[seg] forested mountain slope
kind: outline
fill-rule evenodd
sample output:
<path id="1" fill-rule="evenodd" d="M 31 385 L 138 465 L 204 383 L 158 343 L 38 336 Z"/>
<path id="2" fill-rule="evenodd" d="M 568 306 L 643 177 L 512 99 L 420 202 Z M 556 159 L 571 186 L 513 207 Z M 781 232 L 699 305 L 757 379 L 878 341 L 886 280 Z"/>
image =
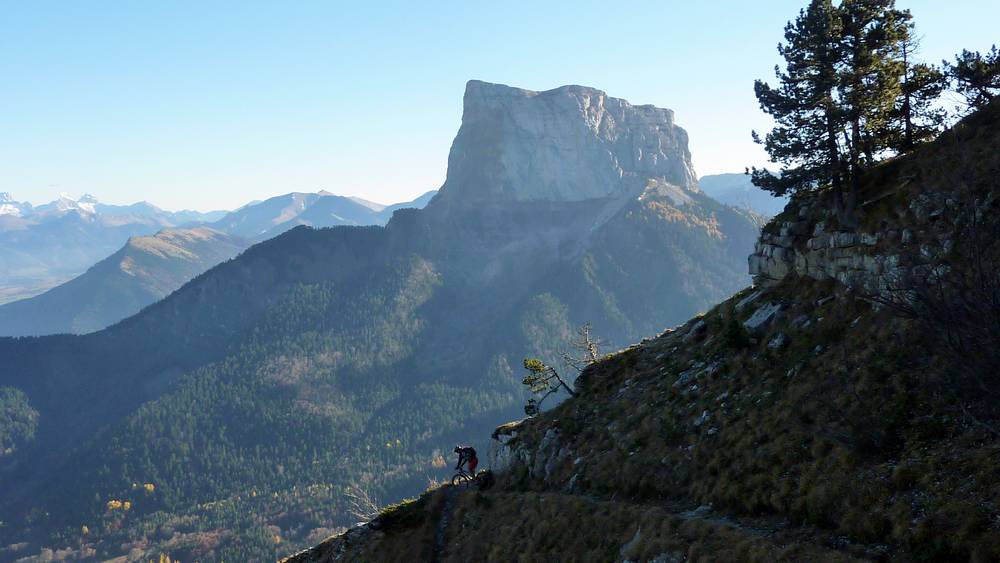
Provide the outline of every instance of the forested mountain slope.
<path id="1" fill-rule="evenodd" d="M 767 226 L 750 261 L 758 283 L 689 321 L 589 365 L 576 381 L 577 396 L 536 417 L 496 428 L 489 460 L 498 482 L 485 492 L 446 486 L 385 509 L 377 518 L 289 559 L 289 563 L 398 560 L 463 561 L 557 560 L 564 561 L 995 561 L 1000 559 L 1000 416 L 996 322 L 1000 315 L 1000 184 L 1000 99 L 932 142 L 867 172 L 860 196 L 860 227 L 838 227 L 828 192 L 802 192 Z"/>
<path id="2" fill-rule="evenodd" d="M 748 214 L 717 203 L 695 190 L 685 134 L 668 110 L 632 104 L 577 85 L 540 93 L 474 81 L 467 86 L 463 124 L 450 153 L 448 180 L 427 208 L 398 210 L 386 227 L 295 228 L 213 268 L 135 316 L 91 336 L 0 339 L 5 413 L 22 422 L 8 438 L 0 464 L 1 509 L 6 523 L 0 530 L 0 559 L 27 556 L 48 547 L 99 558 L 148 559 L 163 553 L 182 560 L 267 560 L 313 543 L 351 521 L 343 494 L 346 486 L 361 486 L 386 499 L 421 491 L 429 477 L 444 476 L 451 445 L 480 435 L 521 412 L 525 398 L 518 366 L 526 355 L 554 359 L 584 321 L 611 345 L 621 345 L 703 310 L 747 283 L 745 261 L 758 231 Z"/>

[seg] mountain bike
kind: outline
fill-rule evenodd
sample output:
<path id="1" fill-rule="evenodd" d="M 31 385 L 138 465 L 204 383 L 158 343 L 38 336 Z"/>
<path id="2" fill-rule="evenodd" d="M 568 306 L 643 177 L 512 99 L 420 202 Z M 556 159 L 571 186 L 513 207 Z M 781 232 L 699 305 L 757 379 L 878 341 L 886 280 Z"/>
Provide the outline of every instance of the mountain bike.
<path id="1" fill-rule="evenodd" d="M 491 471 L 487 469 L 474 474 L 461 468 L 453 477 L 451 481 L 452 486 L 466 488 L 473 486 L 482 490 L 490 487 L 493 483 L 493 475 Z"/>

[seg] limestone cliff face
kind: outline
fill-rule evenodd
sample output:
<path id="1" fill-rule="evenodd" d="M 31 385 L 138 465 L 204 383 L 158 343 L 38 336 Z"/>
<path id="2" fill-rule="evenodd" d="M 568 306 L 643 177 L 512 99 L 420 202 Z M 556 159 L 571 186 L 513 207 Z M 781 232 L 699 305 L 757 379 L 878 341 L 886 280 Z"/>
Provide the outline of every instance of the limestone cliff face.
<path id="1" fill-rule="evenodd" d="M 686 191 L 697 191 L 696 175 L 692 169 L 686 131 L 674 124 L 673 111 L 648 105 L 634 106 L 625 100 L 607 96 L 603 91 L 583 86 L 567 86 L 540 92 L 472 80 L 466 86 L 462 124 L 449 154 L 448 177 L 437 199 L 452 202 L 554 201 L 563 202 L 636 196 L 651 182 L 671 185 Z"/>

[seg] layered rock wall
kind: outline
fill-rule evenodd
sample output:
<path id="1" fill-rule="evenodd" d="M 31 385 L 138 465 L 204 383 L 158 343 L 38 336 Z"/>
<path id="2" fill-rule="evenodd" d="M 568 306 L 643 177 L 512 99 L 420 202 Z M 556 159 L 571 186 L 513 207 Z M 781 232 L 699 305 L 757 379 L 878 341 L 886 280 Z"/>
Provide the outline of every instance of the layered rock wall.
<path id="1" fill-rule="evenodd" d="M 958 215 L 956 199 L 950 194 L 933 192 L 920 194 L 912 198 L 899 215 L 883 219 L 877 230 L 839 228 L 832 209 L 820 197 L 812 196 L 793 199 L 787 208 L 761 236 L 748 260 L 750 273 L 759 285 L 772 285 L 792 274 L 819 280 L 834 279 L 849 287 L 880 292 L 895 283 L 908 269 L 937 262 L 953 249 L 955 228 L 950 222 Z"/>
<path id="2" fill-rule="evenodd" d="M 898 257 L 879 254 L 877 248 L 881 234 L 834 230 L 828 230 L 828 221 L 816 221 L 810 217 L 811 206 L 806 205 L 798 208 L 798 216 L 793 219 L 779 221 L 777 232 L 763 232 L 749 260 L 749 272 L 759 284 L 766 285 L 777 283 L 792 273 L 820 280 L 833 278 L 848 286 L 872 286 L 889 269 L 893 268 L 898 262 Z"/>

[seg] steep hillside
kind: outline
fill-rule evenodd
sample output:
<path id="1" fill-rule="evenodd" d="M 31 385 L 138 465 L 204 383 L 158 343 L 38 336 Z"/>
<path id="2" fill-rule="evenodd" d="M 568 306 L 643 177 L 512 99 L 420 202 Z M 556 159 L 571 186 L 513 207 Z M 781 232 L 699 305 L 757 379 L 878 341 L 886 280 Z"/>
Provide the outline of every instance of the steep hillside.
<path id="1" fill-rule="evenodd" d="M 19 336 L 70 333 L 82 334 L 97 331 L 136 313 L 144 307 L 166 296 L 197 275 L 243 251 L 249 244 L 243 240 L 203 227 L 188 229 L 165 229 L 154 235 L 131 238 L 122 249 L 98 263 L 76 278 L 35 297 L 0 306 L 0 336 Z"/>
<path id="2" fill-rule="evenodd" d="M 1000 162 L 995 149 L 1000 139 L 999 100 L 915 152 L 883 164 L 866 175 L 859 231 L 838 228 L 823 192 L 798 196 L 766 229 L 750 262 L 759 283 L 683 324 L 591 364 L 576 381 L 577 396 L 536 417 L 499 427 L 494 433 L 488 462 L 498 478 L 495 486 L 483 492 L 444 486 L 385 510 L 377 518 L 287 560 L 293 562 L 416 560 L 733 561 L 1000 561 L 1000 428 L 997 332 L 1000 249 Z M 963 347 L 962 338 L 974 338 L 975 347 Z"/>
<path id="3" fill-rule="evenodd" d="M 703 310 L 747 283 L 744 264 L 757 233 L 750 215 L 710 200 L 694 188 L 685 135 L 668 110 L 632 105 L 591 88 L 567 87 L 541 93 L 472 81 L 468 86 L 462 127 L 451 150 L 448 180 L 426 208 L 397 210 L 386 227 L 293 228 L 200 275 L 162 301 L 108 329 L 91 335 L 0 340 L 0 386 L 11 387 L 10 411 L 25 422 L 0 462 L 0 509 L 10 524 L 0 527 L 0 557 L 28 556 L 48 546 L 94 557 L 145 560 L 163 553 L 184 560 L 262 560 L 290 553 L 353 521 L 342 494 L 346 486 L 369 488 L 376 497 L 391 498 L 421 491 L 429 477 L 446 476 L 444 451 L 520 413 L 526 397 L 515 368 L 526 354 L 555 359 L 577 326 L 589 320 L 600 337 L 618 346 Z M 558 153 L 575 176 L 572 186 L 548 172 L 541 183 L 529 171 L 556 166 L 550 155 Z M 525 129 L 517 124 L 541 111 L 541 128 Z M 602 150 L 612 157 L 593 160 Z"/>

